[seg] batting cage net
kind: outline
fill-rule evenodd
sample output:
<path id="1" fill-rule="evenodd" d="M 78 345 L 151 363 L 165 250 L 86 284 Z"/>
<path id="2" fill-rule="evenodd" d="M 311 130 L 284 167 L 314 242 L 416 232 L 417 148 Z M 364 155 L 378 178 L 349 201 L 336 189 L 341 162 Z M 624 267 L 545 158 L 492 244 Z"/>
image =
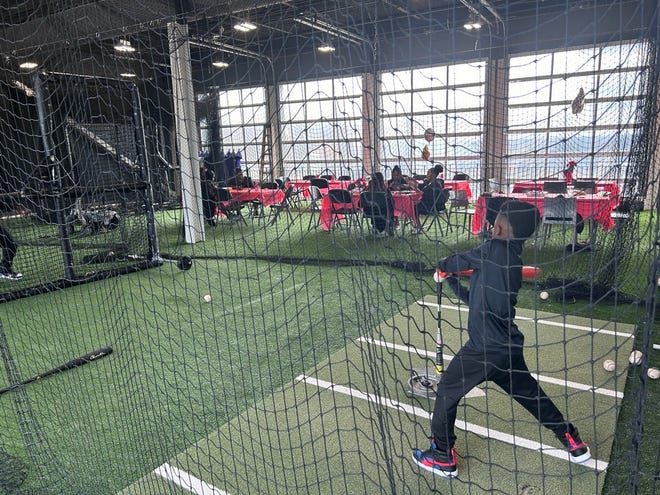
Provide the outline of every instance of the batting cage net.
<path id="1" fill-rule="evenodd" d="M 658 7 L 656 1 L 376 0 L 11 1 L 0 7 L 0 237 L 2 252 L 0 275 L 0 494 L 472 493 L 525 494 L 654 493 L 658 490 L 660 420 L 653 406 L 660 400 L 656 301 L 660 275 L 658 77 L 660 73 Z"/>

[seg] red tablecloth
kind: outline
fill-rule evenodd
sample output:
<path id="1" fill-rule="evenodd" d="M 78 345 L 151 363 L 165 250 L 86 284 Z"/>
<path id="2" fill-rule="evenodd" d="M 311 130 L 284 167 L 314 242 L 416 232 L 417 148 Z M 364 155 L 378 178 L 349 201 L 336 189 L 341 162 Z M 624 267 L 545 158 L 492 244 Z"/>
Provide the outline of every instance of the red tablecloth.
<path id="1" fill-rule="evenodd" d="M 518 181 L 514 183 L 512 190 L 513 193 L 522 193 L 533 190 L 542 191 L 543 187 L 544 181 Z M 606 191 L 613 195 L 619 195 L 620 191 L 619 184 L 615 181 L 596 181 L 596 185 L 594 193 L 598 193 L 602 191 Z"/>
<path id="2" fill-rule="evenodd" d="M 392 194 L 394 205 L 394 217 L 415 219 L 415 204 L 421 200 L 421 193 L 416 191 L 412 192 L 393 192 Z M 322 229 L 328 231 L 342 218 L 342 215 L 331 215 L 331 209 L 330 198 L 325 195 L 321 203 L 320 222 Z M 359 202 L 360 192 L 356 190 L 352 192 L 352 205 L 355 209 L 359 209 Z"/>
<path id="3" fill-rule="evenodd" d="M 392 196 L 394 201 L 394 217 L 415 219 L 415 205 L 421 200 L 422 194 L 417 191 L 412 192 L 392 192 Z"/>
<path id="4" fill-rule="evenodd" d="M 618 204 L 618 196 L 610 194 L 599 193 L 595 194 L 590 194 L 576 195 L 577 201 L 577 213 L 582 216 L 584 220 L 591 219 L 602 226 L 605 229 L 610 229 L 614 226 L 614 222 L 611 216 L 612 211 Z M 483 229 L 486 218 L 486 197 L 482 195 L 477 200 L 475 207 L 475 212 L 473 216 L 471 229 L 474 234 L 478 234 Z M 558 196 L 555 194 L 533 194 L 511 193 L 506 195 L 494 194 L 492 196 L 505 196 L 532 204 L 536 206 L 541 214 L 543 213 L 543 198 Z"/>
<path id="5" fill-rule="evenodd" d="M 259 200 L 264 206 L 268 206 L 281 203 L 283 201 L 285 194 L 283 190 L 279 189 L 261 189 L 259 188 L 243 189 L 228 188 L 233 199 L 244 203 Z"/>
<path id="6" fill-rule="evenodd" d="M 363 178 L 354 179 L 345 181 L 333 180 L 328 180 L 328 188 L 320 188 L 321 195 L 326 196 L 328 189 L 348 189 L 349 185 L 353 184 L 360 185 L 363 187 L 366 186 L 366 180 Z M 286 187 L 292 186 L 296 190 L 303 192 L 303 197 L 308 198 L 309 194 L 310 180 L 294 179 L 286 182 Z"/>
<path id="7" fill-rule="evenodd" d="M 472 194 L 470 186 L 469 181 L 465 180 L 444 180 L 445 188 L 450 188 L 454 191 L 461 190 L 465 190 L 467 195 L 467 199 L 470 200 L 472 199 Z"/>

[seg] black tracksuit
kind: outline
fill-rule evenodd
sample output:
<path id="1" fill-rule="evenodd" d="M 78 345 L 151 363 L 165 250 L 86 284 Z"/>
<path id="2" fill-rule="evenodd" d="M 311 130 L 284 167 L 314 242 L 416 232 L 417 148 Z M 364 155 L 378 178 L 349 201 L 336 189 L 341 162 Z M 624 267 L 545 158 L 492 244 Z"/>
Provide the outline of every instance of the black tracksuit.
<path id="1" fill-rule="evenodd" d="M 12 268 L 13 260 L 17 252 L 17 244 L 8 230 L 0 226 L 0 247 L 2 250 L 2 260 L 0 265 L 5 273 L 12 273 Z"/>
<path id="2" fill-rule="evenodd" d="M 469 290 L 462 286 L 456 277 L 449 277 L 446 281 L 459 298 L 469 306 L 469 311 L 467 328 L 469 339 L 457 353 L 442 375 L 435 404 L 431 427 L 438 448 L 448 452 L 456 440 L 454 430 L 458 401 L 474 387 L 487 380 L 493 381 L 525 408 L 545 426 L 560 436 L 569 428 L 562 414 L 543 391 L 537 381 L 531 376 L 523 356 L 524 337 L 514 322 L 517 295 L 522 283 L 522 262 L 520 257 L 524 241 L 493 239 L 472 250 L 445 258 L 438 263 L 439 270 L 455 273 L 469 269 L 475 270 L 470 278 Z"/>

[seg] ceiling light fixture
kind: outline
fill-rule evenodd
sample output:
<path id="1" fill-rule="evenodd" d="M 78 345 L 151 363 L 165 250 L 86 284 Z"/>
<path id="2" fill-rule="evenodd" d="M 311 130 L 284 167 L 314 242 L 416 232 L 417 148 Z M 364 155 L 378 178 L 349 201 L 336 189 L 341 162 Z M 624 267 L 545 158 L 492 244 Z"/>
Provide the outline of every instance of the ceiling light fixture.
<path id="1" fill-rule="evenodd" d="M 132 78 L 136 77 L 136 74 L 132 72 L 124 72 L 120 73 L 120 76 L 126 78 Z"/>
<path id="2" fill-rule="evenodd" d="M 249 32 L 257 29 L 257 27 L 255 24 L 245 21 L 244 21 L 234 25 L 234 29 L 241 32 Z"/>
<path id="3" fill-rule="evenodd" d="M 477 30 L 481 29 L 482 25 L 480 21 L 475 20 L 471 20 L 471 21 L 465 23 L 463 27 L 467 30 L 469 31 L 473 30 Z"/>
<path id="4" fill-rule="evenodd" d="M 22 63 L 19 65 L 19 68 L 26 70 L 30 70 L 34 69 L 38 67 L 38 63 L 31 61 L 27 61 Z"/>
<path id="5" fill-rule="evenodd" d="M 335 51 L 335 47 L 328 43 L 324 43 L 320 45 L 319 45 L 317 49 L 319 52 L 324 53 L 331 53 Z"/>
<path id="6" fill-rule="evenodd" d="M 212 64 L 215 68 L 222 69 L 229 67 L 229 63 L 219 60 L 217 61 L 213 61 Z"/>
<path id="7" fill-rule="evenodd" d="M 126 40 L 120 39 L 116 45 L 114 45 L 114 49 L 119 52 L 126 53 L 132 53 L 136 51 L 134 47 L 131 45 L 130 41 Z"/>

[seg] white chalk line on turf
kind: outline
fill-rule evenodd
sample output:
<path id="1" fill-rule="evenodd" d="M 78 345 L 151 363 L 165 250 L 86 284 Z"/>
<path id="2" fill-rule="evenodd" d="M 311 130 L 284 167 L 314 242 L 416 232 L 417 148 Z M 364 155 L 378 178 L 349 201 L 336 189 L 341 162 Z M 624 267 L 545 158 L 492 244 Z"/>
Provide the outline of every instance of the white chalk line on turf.
<path id="1" fill-rule="evenodd" d="M 224 312 L 224 314 L 230 314 L 235 313 L 239 310 L 246 306 L 250 306 L 262 300 L 264 296 L 260 296 L 256 298 L 246 302 L 237 306 L 234 306 Z M 304 282 L 299 284 L 292 286 L 285 287 L 284 289 L 274 292 L 269 292 L 266 294 L 270 297 L 274 295 L 291 291 L 295 290 L 306 285 L 306 282 Z"/>
<path id="2" fill-rule="evenodd" d="M 571 388 L 576 390 L 587 391 L 606 396 L 615 397 L 621 399 L 624 397 L 623 393 L 609 389 L 599 387 L 595 387 L 590 385 L 572 381 L 554 378 L 529 371 L 539 382 L 549 383 Z M 435 353 L 408 345 L 395 344 L 384 341 L 373 339 L 368 339 L 364 337 L 360 337 L 358 341 L 376 345 L 390 349 L 413 353 L 417 355 L 424 355 L 430 359 L 435 359 Z M 452 355 L 443 354 L 444 360 L 449 361 L 453 359 Z"/>
<path id="3" fill-rule="evenodd" d="M 415 416 L 430 420 L 431 414 L 424 409 L 387 398 L 362 392 L 352 388 L 336 384 L 304 375 L 296 377 L 296 382 L 301 382 L 355 398 L 365 400 L 380 406 L 399 410 Z M 456 420 L 455 426 L 462 430 L 470 432 L 482 437 L 498 440 L 505 443 L 534 451 L 569 462 L 569 455 L 567 451 L 534 441 L 460 420 Z M 601 472 L 607 469 L 609 463 L 592 458 L 581 465 Z"/>
<path id="4" fill-rule="evenodd" d="M 213 486 L 203 481 L 188 473 L 166 463 L 165 463 L 154 470 L 154 473 L 197 495 L 228 495 L 228 493 Z"/>
<path id="5" fill-rule="evenodd" d="M 577 325 L 563 322 L 551 321 L 550 320 L 521 316 L 517 315 L 515 319 L 519 321 L 530 321 L 535 322 L 540 325 L 559 327 L 567 329 L 581 330 L 597 334 L 611 335 L 628 339 L 634 338 L 634 334 L 619 331 L 602 329 L 589 326 Z M 438 307 L 437 303 L 432 303 L 421 300 L 417 300 L 417 304 L 421 306 L 437 309 Z M 442 309 L 458 310 L 464 312 L 468 312 L 468 308 L 442 304 Z"/>

